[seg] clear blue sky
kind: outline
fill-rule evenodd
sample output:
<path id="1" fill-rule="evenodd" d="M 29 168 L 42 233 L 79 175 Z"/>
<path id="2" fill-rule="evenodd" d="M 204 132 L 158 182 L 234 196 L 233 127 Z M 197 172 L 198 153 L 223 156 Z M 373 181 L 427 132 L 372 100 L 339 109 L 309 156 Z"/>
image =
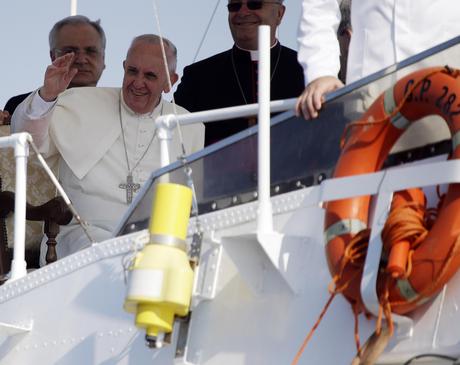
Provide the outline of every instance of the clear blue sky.
<path id="1" fill-rule="evenodd" d="M 1 20 L 0 25 L 0 110 L 11 96 L 33 90 L 42 84 L 44 71 L 49 63 L 48 33 L 53 24 L 60 19 L 70 14 L 70 0 L 1 0 L 0 7 Z M 181 76 L 183 67 L 191 63 L 215 6 L 219 1 L 219 8 L 197 59 L 202 59 L 231 47 L 233 43 L 228 29 L 226 4 L 228 0 L 171 0 L 156 0 L 159 13 L 162 34 L 174 42 L 178 49 L 178 72 Z M 132 38 L 142 33 L 158 33 L 154 16 L 153 0 L 78 0 L 78 13 L 93 19 L 100 19 L 107 36 L 106 67 L 98 86 L 120 86 L 122 78 L 122 61 Z M 287 10 L 279 32 L 279 38 L 283 44 L 297 50 L 296 37 L 301 9 L 301 0 L 284 0 Z"/>

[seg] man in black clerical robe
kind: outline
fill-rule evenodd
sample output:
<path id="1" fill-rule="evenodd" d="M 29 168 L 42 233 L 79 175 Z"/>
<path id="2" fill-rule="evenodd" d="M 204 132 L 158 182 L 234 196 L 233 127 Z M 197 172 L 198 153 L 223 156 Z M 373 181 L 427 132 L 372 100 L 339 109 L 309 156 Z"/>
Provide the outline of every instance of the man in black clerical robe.
<path id="1" fill-rule="evenodd" d="M 253 1 L 229 0 L 227 6 L 229 13 L 228 19 L 230 28 L 235 44 L 231 49 L 185 67 L 181 81 L 175 94 L 175 102 L 192 112 L 255 103 L 257 99 L 258 26 L 263 24 L 271 27 L 271 100 L 276 100 L 297 97 L 304 90 L 304 81 L 302 68 L 297 61 L 297 53 L 293 50 L 283 46 L 276 38 L 276 30 L 281 21 L 285 11 L 283 0 L 263 1 Z M 256 124 L 256 116 L 248 118 L 240 118 L 205 124 L 205 146 L 209 145 Z"/>

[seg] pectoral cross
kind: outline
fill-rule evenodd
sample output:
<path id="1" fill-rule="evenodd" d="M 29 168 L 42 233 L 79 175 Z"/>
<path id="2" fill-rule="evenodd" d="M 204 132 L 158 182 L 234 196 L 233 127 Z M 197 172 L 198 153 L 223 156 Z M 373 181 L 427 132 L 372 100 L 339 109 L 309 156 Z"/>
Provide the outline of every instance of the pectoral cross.
<path id="1" fill-rule="evenodd" d="M 126 189 L 126 200 L 129 205 L 132 201 L 133 197 L 133 193 L 140 189 L 141 185 L 137 183 L 134 183 L 132 174 L 128 174 L 126 179 L 126 183 L 120 183 L 119 186 L 120 189 Z"/>

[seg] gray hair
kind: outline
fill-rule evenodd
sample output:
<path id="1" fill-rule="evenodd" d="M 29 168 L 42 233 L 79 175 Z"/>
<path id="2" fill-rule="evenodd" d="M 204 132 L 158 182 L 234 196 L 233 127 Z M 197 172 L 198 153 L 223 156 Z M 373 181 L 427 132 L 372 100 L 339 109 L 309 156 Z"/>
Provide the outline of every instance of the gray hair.
<path id="1" fill-rule="evenodd" d="M 338 32 L 337 32 L 340 36 L 344 31 L 348 29 L 352 30 L 351 19 L 351 1 L 353 0 L 342 0 L 340 4 L 341 20 L 341 21 L 338 28 Z"/>
<path id="2" fill-rule="evenodd" d="M 74 25 L 87 24 L 91 26 L 96 30 L 100 37 L 102 48 L 105 51 L 106 43 L 106 38 L 105 33 L 103 29 L 100 24 L 100 20 L 92 21 L 85 16 L 81 15 L 76 15 L 74 16 L 70 16 L 66 17 L 55 23 L 49 34 L 49 42 L 50 50 L 54 50 L 56 47 L 56 41 L 57 35 L 61 28 L 67 25 Z"/>
<path id="3" fill-rule="evenodd" d="M 139 42 L 143 42 L 151 44 L 160 45 L 162 41 L 165 46 L 165 51 L 167 59 L 168 64 L 168 68 L 171 73 L 173 73 L 176 71 L 177 63 L 177 49 L 175 45 L 171 41 L 166 38 L 153 34 L 144 34 L 136 37 L 132 40 L 130 47 L 128 51 L 128 54 L 135 43 Z"/>

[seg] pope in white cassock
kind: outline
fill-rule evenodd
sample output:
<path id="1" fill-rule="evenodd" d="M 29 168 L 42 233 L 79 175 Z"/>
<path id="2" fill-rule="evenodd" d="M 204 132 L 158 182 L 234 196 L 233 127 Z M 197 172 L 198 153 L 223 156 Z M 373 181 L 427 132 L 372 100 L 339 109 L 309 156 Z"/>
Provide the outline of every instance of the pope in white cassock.
<path id="1" fill-rule="evenodd" d="M 133 40 L 123 64 L 124 75 L 122 88 L 103 88 L 89 87 L 66 89 L 76 70 L 71 68 L 73 53 L 67 54 L 55 60 L 46 70 L 43 86 L 29 96 L 16 110 L 12 118 L 12 128 L 13 132 L 28 131 L 41 151 L 48 160 L 58 159 L 60 181 L 82 218 L 89 223 L 89 233 L 97 242 L 110 238 L 117 223 L 123 215 L 136 192 L 154 170 L 160 168 L 160 149 L 154 121 L 158 115 L 175 113 L 172 104 L 162 99 L 162 93 L 169 91 L 168 77 L 162 55 L 160 38 L 155 35 L 142 35 Z M 56 248 L 59 259 L 89 245 L 89 241 L 79 225 L 74 221 L 69 225 L 61 228 Z M 186 153 L 192 153 L 204 147 L 204 126 L 199 124 L 182 127 L 182 131 Z M 177 50 L 170 41 L 163 39 L 171 84 L 179 78 L 175 72 Z M 174 132 L 170 148 L 170 156 L 182 155 L 178 133 Z M 46 245 L 42 242 L 41 265 L 45 262 Z M 187 113 L 186 109 L 176 106 L 177 113 Z"/>

